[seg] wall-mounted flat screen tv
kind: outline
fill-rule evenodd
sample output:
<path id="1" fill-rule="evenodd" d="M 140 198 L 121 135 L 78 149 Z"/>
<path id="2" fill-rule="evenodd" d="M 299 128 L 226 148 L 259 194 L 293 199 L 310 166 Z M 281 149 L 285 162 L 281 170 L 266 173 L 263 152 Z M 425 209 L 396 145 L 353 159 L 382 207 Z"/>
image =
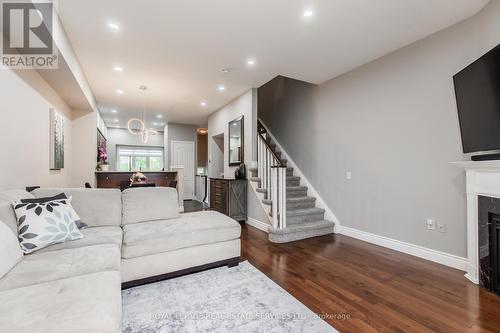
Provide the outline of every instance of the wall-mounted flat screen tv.
<path id="1" fill-rule="evenodd" d="M 463 149 L 464 153 L 483 152 L 500 149 L 500 44 L 492 50 L 454 76 L 454 82 L 462 140 Z"/>

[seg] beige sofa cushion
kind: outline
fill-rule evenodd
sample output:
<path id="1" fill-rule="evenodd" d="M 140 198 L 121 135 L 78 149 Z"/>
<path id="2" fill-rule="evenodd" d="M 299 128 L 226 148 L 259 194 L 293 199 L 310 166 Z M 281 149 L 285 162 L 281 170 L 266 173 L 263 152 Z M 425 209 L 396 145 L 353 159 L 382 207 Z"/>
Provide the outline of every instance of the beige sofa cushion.
<path id="1" fill-rule="evenodd" d="M 17 264 L 11 271 L 0 280 L 0 291 L 67 278 L 92 273 L 107 271 L 119 271 L 120 267 L 121 255 L 119 247 L 113 244 L 103 244 L 85 247 L 25 255 L 22 261 Z"/>
<path id="2" fill-rule="evenodd" d="M 75 188 L 39 188 L 32 192 L 35 197 L 50 197 L 64 192 L 68 197 L 72 197 L 72 205 L 82 222 L 90 226 L 120 226 L 122 210 L 121 205 L 121 193 L 119 189 L 97 189 Z"/>
<path id="3" fill-rule="evenodd" d="M 240 239 L 233 239 L 233 240 L 190 247 L 167 252 L 127 259 L 122 259 L 121 270 L 122 282 L 127 282 L 141 279 L 165 274 L 207 264 L 238 257 L 240 256 Z"/>
<path id="4" fill-rule="evenodd" d="M 14 209 L 13 210 L 12 202 L 21 200 L 22 199 L 31 199 L 35 197 L 32 194 L 26 191 L 22 190 L 9 190 L 0 192 L 0 221 L 2 221 L 14 232 L 17 238 L 18 229 L 18 225 L 17 220 Z"/>
<path id="5" fill-rule="evenodd" d="M 120 271 L 106 271 L 23 287 L 0 292 L 0 332 L 33 333 L 116 333 L 121 332 L 121 290 Z"/>
<path id="6" fill-rule="evenodd" d="M 154 188 L 129 188 L 122 192 L 123 216 L 123 225 L 149 221 L 162 220 L 170 219 L 179 217 L 180 213 L 180 208 L 178 202 L 177 189 L 164 187 L 156 187 Z"/>
<path id="7" fill-rule="evenodd" d="M 18 262 L 22 259 L 23 255 L 17 238 L 12 231 L 7 225 L 0 221 L 0 281 L 2 281 L 1 278 L 17 265 Z"/>
<path id="8" fill-rule="evenodd" d="M 124 239 L 122 253 L 122 258 L 132 258 L 166 252 L 189 247 L 226 241 L 240 238 L 241 229 L 240 224 L 232 219 L 224 215 L 214 211 L 203 211 L 194 213 L 182 214 L 179 218 L 134 224 L 126 225 L 123 227 L 124 233 Z"/>
<path id="9" fill-rule="evenodd" d="M 111 226 L 106 226 L 102 227 L 93 227 L 82 229 L 80 231 L 84 237 L 82 239 L 56 244 L 40 250 L 36 253 L 41 253 L 60 250 L 63 249 L 69 249 L 82 247 L 101 244 L 112 244 L 116 245 L 121 249 L 122 241 L 122 231 L 121 227 Z"/>

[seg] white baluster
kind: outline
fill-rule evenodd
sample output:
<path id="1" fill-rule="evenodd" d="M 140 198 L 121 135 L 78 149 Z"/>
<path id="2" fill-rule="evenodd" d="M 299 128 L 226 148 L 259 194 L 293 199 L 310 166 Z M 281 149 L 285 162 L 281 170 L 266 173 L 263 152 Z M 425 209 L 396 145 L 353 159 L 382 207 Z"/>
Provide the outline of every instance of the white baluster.
<path id="1" fill-rule="evenodd" d="M 264 189 L 266 189 L 267 185 L 267 173 L 266 154 L 266 149 L 267 149 L 263 141 L 262 157 L 263 161 L 263 175 L 261 188 Z"/>
<path id="2" fill-rule="evenodd" d="M 280 223 L 280 227 L 283 229 L 287 228 L 286 227 L 286 167 L 282 167 L 278 169 L 280 174 L 279 176 L 281 181 L 280 192 Z"/>
<path id="3" fill-rule="evenodd" d="M 271 175 L 272 181 L 272 195 L 271 199 L 272 201 L 272 208 L 273 226 L 276 230 L 280 228 L 278 221 L 278 169 L 276 168 L 272 168 L 271 171 L 272 177 Z"/>
<path id="4" fill-rule="evenodd" d="M 266 148 L 262 138 L 262 147 L 261 151 L 262 159 L 262 175 L 261 184 L 261 188 L 264 189 L 266 188 L 266 165 L 265 154 Z"/>
<path id="5" fill-rule="evenodd" d="M 266 159 L 266 147 L 264 143 L 264 140 L 262 140 L 262 158 L 263 164 L 262 162 L 263 174 L 262 172 L 263 177 L 261 187 L 262 189 L 266 189 L 267 183 L 267 173 L 266 168 L 267 170 Z"/>
<path id="6" fill-rule="evenodd" d="M 271 198 L 271 180 L 270 176 L 271 170 L 271 163 L 272 159 L 270 149 L 269 151 L 269 147 L 267 150 L 267 160 L 268 166 L 267 164 L 268 174 L 267 193 L 267 197 L 268 199 Z"/>
<path id="7" fill-rule="evenodd" d="M 258 139 L 257 145 L 258 147 L 258 152 L 257 156 L 258 162 L 258 177 L 262 178 L 262 160 L 261 156 L 262 144 L 261 139 L 259 134 L 258 136 L 257 135 Z M 260 186 L 262 186 L 262 181 L 261 184 Z"/>

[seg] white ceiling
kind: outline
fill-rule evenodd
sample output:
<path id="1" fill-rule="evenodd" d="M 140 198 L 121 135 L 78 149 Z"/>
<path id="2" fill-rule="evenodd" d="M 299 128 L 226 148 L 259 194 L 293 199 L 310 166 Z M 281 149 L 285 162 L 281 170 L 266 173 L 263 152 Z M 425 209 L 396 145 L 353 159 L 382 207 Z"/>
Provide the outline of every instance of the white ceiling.
<path id="1" fill-rule="evenodd" d="M 79 59 L 107 124 L 125 126 L 127 118 L 139 116 L 142 105 L 142 96 L 138 88 L 142 84 L 147 85 L 148 121 L 204 124 L 208 115 L 252 87 L 258 87 L 279 74 L 314 83 L 324 82 L 473 15 L 487 4 L 488 0 L 203 0 L 59 0 L 59 13 L 69 39 Z M 109 21 L 119 24 L 121 30 L 115 33 L 108 26 Z M 246 66 L 246 59 L 255 57 L 256 63 L 253 67 Z M 115 65 L 123 65 L 124 71 L 119 73 L 112 70 Z M 311 10 L 314 14 L 307 19 L 303 15 L 304 10 Z M 226 92 L 219 92 L 217 88 L 221 83 L 227 87 Z M 231 73 L 223 73 L 222 68 L 232 68 Z M 117 115 L 109 113 L 113 107 L 119 111 Z M 163 114 L 163 120 L 154 119 L 157 114 Z M 123 89 L 125 93 L 118 96 L 116 89 Z M 207 107 L 200 107 L 201 101 L 207 101 Z"/>

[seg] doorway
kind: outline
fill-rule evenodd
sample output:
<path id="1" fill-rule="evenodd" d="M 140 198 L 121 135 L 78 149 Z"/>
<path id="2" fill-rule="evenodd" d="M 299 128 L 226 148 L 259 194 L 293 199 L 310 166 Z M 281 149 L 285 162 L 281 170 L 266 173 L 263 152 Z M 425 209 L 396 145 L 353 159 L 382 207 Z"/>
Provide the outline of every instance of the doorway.
<path id="1" fill-rule="evenodd" d="M 195 195 L 194 191 L 195 187 L 194 173 L 195 167 L 195 142 L 191 141 L 177 141 L 171 140 L 171 165 L 179 165 L 184 167 L 183 180 L 183 200 L 190 200 L 194 199 Z"/>
<path id="2" fill-rule="evenodd" d="M 212 136 L 211 145 L 210 168 L 210 177 L 219 177 L 224 175 L 224 133 L 214 136 Z"/>

